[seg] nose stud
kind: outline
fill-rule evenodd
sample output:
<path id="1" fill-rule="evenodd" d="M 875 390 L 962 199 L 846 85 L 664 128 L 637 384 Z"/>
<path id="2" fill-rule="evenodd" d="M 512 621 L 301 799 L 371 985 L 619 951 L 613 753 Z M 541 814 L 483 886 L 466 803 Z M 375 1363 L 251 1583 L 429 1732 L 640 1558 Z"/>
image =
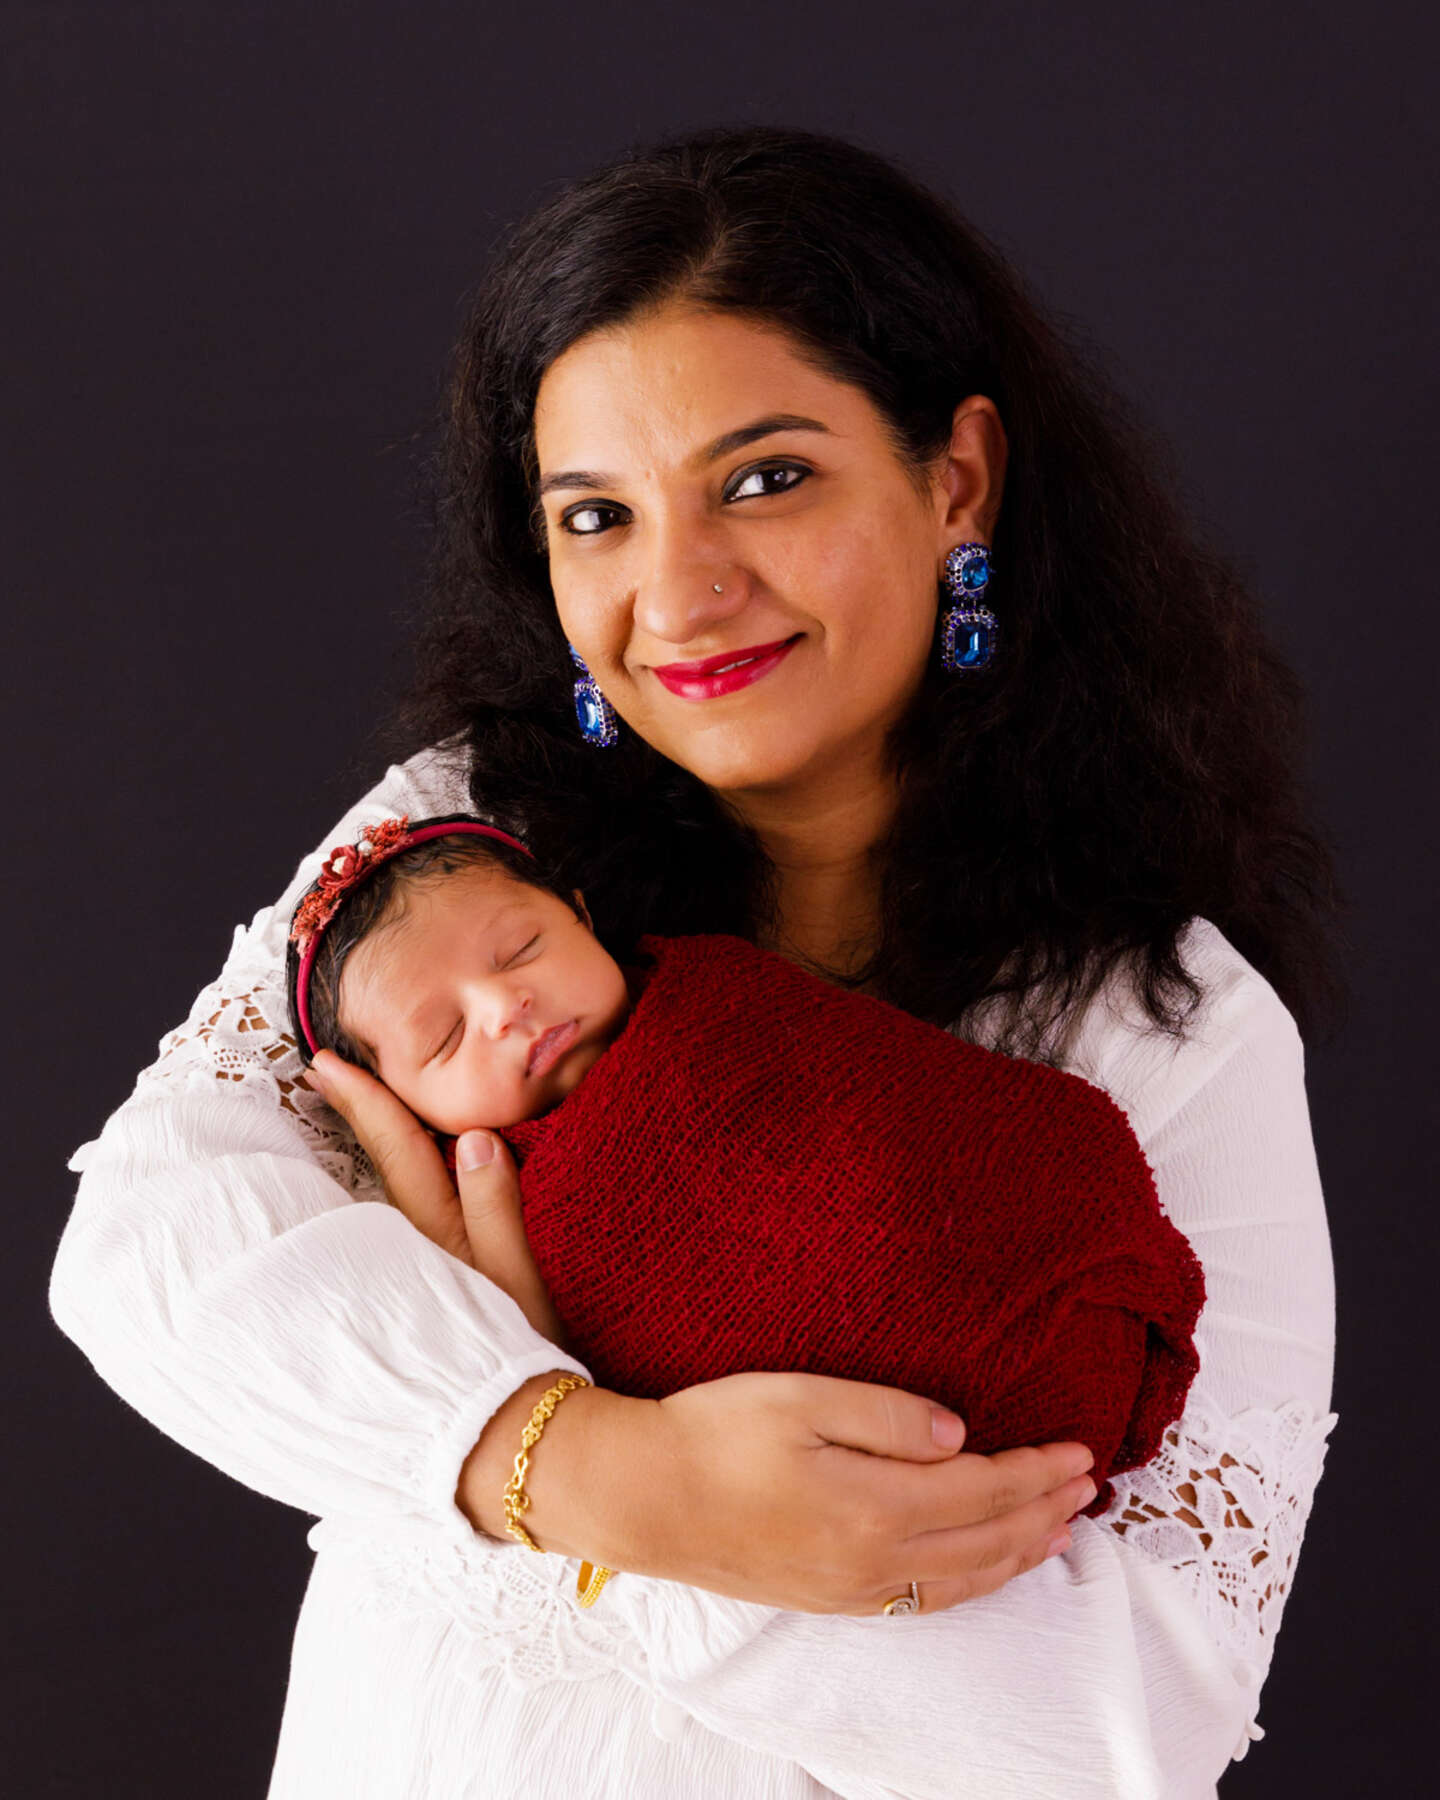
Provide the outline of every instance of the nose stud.
<path id="1" fill-rule="evenodd" d="M 715 583 L 717 584 L 713 584 L 713 591 L 720 595 L 723 591 L 721 584 Z"/>

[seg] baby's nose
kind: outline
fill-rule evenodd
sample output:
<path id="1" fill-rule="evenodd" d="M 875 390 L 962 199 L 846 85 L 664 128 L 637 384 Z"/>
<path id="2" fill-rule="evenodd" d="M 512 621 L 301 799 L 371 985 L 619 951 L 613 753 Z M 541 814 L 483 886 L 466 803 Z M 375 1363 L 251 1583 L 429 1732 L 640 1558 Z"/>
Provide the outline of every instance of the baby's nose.
<path id="1" fill-rule="evenodd" d="M 491 1028 L 493 1035 L 501 1036 L 522 1021 L 531 1006 L 531 997 L 528 991 L 502 989 L 490 1007 Z"/>

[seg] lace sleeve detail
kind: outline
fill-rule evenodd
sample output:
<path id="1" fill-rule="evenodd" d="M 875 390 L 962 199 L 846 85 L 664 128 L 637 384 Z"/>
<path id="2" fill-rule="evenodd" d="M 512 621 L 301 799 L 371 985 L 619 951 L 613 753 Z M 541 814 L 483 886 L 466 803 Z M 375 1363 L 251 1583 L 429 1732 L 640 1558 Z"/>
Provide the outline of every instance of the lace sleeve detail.
<path id="1" fill-rule="evenodd" d="M 1252 1408 L 1232 1418 L 1193 1389 L 1182 1417 L 1166 1431 L 1160 1452 L 1148 1465 L 1114 1478 L 1115 1499 L 1099 1520 L 1149 1560 L 1168 1565 L 1177 1573 L 1216 1641 L 1227 1645 L 1235 1660 L 1237 1678 L 1257 1688 L 1268 1669 L 1286 1598 L 1292 1586 L 1301 1543 L 1337 1413 L 1317 1415 L 1301 1401 L 1275 1410 Z"/>
<path id="2" fill-rule="evenodd" d="M 138 1078 L 136 1095 L 185 1088 L 202 1094 L 233 1093 L 277 1113 L 298 1127 L 302 1146 L 343 1189 L 372 1199 L 382 1196 L 371 1163 L 341 1120 L 304 1084 L 302 1060 L 289 1024 L 283 974 L 288 930 L 294 906 L 316 875 L 329 844 L 354 838 L 362 826 L 394 811 L 408 811 L 412 816 L 460 810 L 470 806 L 464 746 L 453 740 L 388 771 L 384 782 L 355 806 L 335 826 L 330 837 L 301 862 L 286 891 L 274 905 L 260 910 L 248 927 L 237 927 L 229 955 L 218 978 L 199 993 L 185 1022 L 162 1039 L 157 1058 Z"/>
<path id="3" fill-rule="evenodd" d="M 1195 1337 L 1202 1364 L 1184 1410 L 1148 1466 L 1114 1478 L 1115 1497 L 1099 1519 L 1136 1557 L 1163 1570 L 1251 1700 L 1248 1722 L 1232 1755 L 1237 1760 L 1262 1733 L 1254 1718 L 1337 1414 L 1330 1410 L 1335 1338 L 1335 1297 L 1331 1246 L 1306 1097 L 1303 1041 L 1279 996 L 1213 924 L 1196 918 L 1185 938 L 1185 960 L 1206 994 L 1180 1046 L 1153 1032 L 1112 1023 L 1133 1013 L 1133 997 L 1121 986 L 1074 1046 L 1072 1066 L 1107 1089 L 1125 1109 L 1154 1171 L 1161 1208 L 1189 1239 L 1203 1266 L 1207 1296 Z"/>
<path id="4" fill-rule="evenodd" d="M 178 1086 L 214 1090 L 216 1084 L 283 1115 L 299 1129 L 306 1149 L 330 1177 L 351 1193 L 366 1190 L 371 1198 L 380 1193 L 372 1165 L 339 1116 L 325 1106 L 306 1084 L 297 1043 L 288 1026 L 288 1011 L 284 996 L 268 973 L 251 965 L 251 935 L 241 930 L 224 972 L 198 995 L 187 1021 L 163 1038 L 157 1058 L 138 1078 L 136 1094 Z"/>
<path id="5" fill-rule="evenodd" d="M 465 1540 L 415 1521 L 390 1521 L 382 1533 L 353 1520 L 330 1518 L 312 1528 L 308 1541 L 317 1552 L 353 1562 L 352 1588 L 359 1610 L 395 1620 L 438 1614 L 468 1639 L 463 1668 L 474 1679 L 498 1668 L 512 1687 L 532 1688 L 611 1675 L 617 1666 L 643 1666 L 643 1655 L 613 1605 L 581 1608 L 575 1594 L 579 1561 L 556 1555 L 538 1555 L 517 1543 L 478 1536 Z"/>

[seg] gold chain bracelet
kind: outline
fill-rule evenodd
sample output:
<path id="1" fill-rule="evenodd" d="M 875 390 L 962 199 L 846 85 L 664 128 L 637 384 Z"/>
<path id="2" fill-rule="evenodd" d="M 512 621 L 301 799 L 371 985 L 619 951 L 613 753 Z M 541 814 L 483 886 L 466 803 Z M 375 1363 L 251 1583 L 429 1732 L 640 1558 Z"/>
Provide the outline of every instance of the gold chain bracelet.
<path id="1" fill-rule="evenodd" d="M 548 1389 L 537 1403 L 522 1434 L 522 1446 L 515 1459 L 514 1468 L 503 1492 L 507 1533 L 538 1553 L 544 1553 L 519 1520 L 532 1503 L 524 1488 L 529 1455 L 560 1401 L 573 1389 L 591 1385 L 585 1377 L 567 1373 Z M 614 1570 L 582 1561 L 577 1582 L 577 1598 L 580 1605 L 587 1607 L 593 1604 Z"/>

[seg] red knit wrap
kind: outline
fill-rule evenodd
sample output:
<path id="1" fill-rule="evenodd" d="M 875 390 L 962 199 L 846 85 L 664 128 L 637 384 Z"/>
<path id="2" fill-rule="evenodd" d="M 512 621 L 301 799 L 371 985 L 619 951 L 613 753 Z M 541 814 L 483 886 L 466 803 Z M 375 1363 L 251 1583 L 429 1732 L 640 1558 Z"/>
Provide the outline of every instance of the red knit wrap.
<path id="1" fill-rule="evenodd" d="M 1204 1299 L 1203 1273 L 1183 1234 L 1161 1214 L 1151 1171 L 1120 1107 L 1084 1078 L 975 1047 L 880 1000 L 844 991 L 734 937 L 644 938 L 655 965 L 622 1033 L 557 1109 L 503 1131 L 520 1167 L 525 1229 L 537 1263 L 577 1354 L 603 1387 L 650 1398 L 743 1370 L 799 1370 L 893 1385 L 947 1404 L 968 1423 L 967 1451 L 1078 1439 L 1095 1453 L 1096 1514 L 1111 1500 L 1108 1476 L 1152 1459 L 1199 1366 L 1191 1337 Z"/>

